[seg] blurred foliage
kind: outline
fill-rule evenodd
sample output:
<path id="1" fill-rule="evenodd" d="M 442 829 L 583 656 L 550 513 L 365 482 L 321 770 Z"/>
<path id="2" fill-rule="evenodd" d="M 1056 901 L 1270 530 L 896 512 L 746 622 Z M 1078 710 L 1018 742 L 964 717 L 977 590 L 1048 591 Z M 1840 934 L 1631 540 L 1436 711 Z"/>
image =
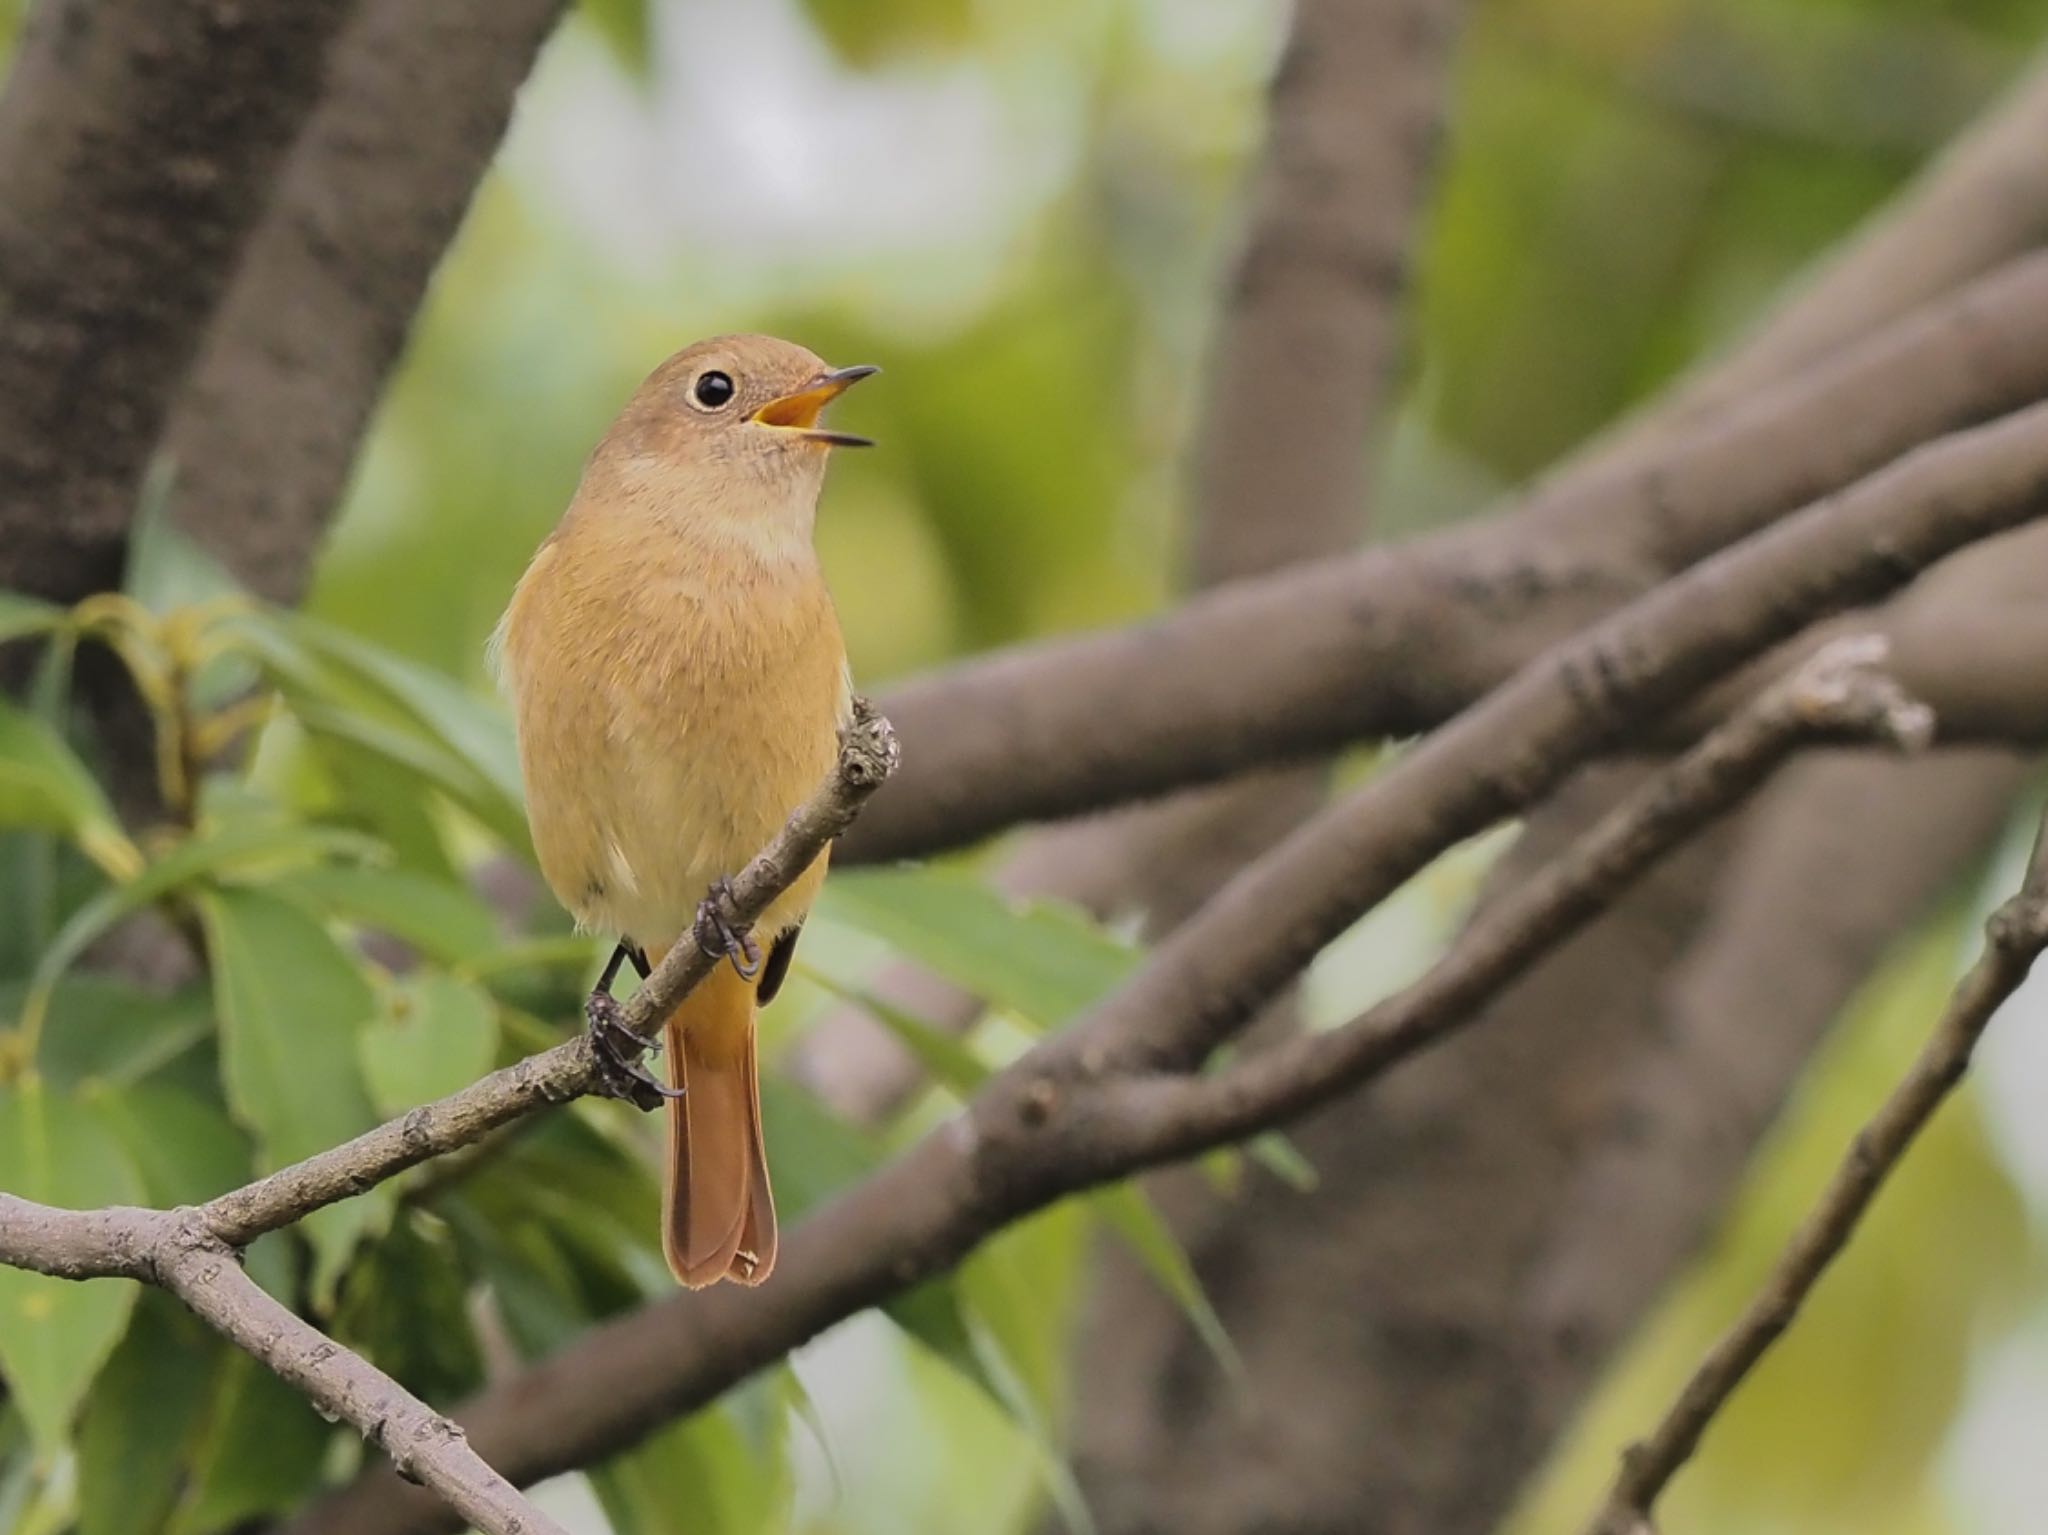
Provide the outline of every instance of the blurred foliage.
<path id="1" fill-rule="evenodd" d="M 596 940 L 567 936 L 557 913 L 520 933 L 475 893 L 478 866 L 527 858 L 509 718 L 444 675 L 347 632 L 230 594 L 177 534 L 154 528 L 139 544 L 129 590 L 64 610 L 6 599 L 0 620 L 52 658 L 100 643 L 124 661 L 155 721 L 163 818 L 135 841 L 120 829 L 71 731 L 66 693 L 48 688 L 0 717 L 0 871 L 40 941 L 0 983 L 0 1186 L 59 1205 L 195 1202 L 330 1146 L 561 1036 L 601 958 Z M 445 1405 L 480 1387 L 492 1357 L 533 1356 L 673 1288 L 659 1251 L 654 1131 L 610 1105 L 584 1103 L 315 1214 L 250 1253 L 259 1280 L 430 1401 Z M 292 1506 L 358 1457 L 289 1390 L 127 1283 L 70 1284 L 0 1268 L 0 1370 L 8 1389 L 0 1484 L 20 1487 L 48 1528 L 201 1535 Z M 1134 1188 L 1026 1224 L 892 1312 L 907 1350 L 943 1366 L 1038 1468 L 1036 1478 L 1080 1529 L 1089 1522 L 1058 1448 L 1066 1384 L 1063 1342 L 1084 1227 L 1096 1221 L 1126 1241 L 1221 1350 L 1228 1347 L 1183 1253 Z M 840 875 L 794 991 L 819 1000 L 862 994 L 873 967 L 899 952 L 995 979 L 991 1001 L 1038 1030 L 1057 1027 L 1128 973 L 1133 952 L 1073 913 L 1007 903 L 951 872 L 901 869 Z M 794 1516 L 796 1440 L 830 1435 L 787 1364 L 591 1475 L 596 1498 L 618 1531 L 759 1530 Z M 841 1124 L 792 1084 L 772 1076 L 763 1089 L 782 1212 L 791 1222 L 874 1167 L 914 1124 L 868 1130 Z M 81 968 L 96 943 L 143 913 L 192 981 L 159 991 Z M 109 1498 L 95 1474 L 137 1434 L 166 1441 L 122 1476 L 133 1496 Z M 989 1068 L 974 1046 L 955 1043 L 954 1093 L 970 1092 Z M 136 592 L 211 592 L 158 610 Z"/>
<path id="2" fill-rule="evenodd" d="M 545 898 L 485 901 L 476 891 L 531 885 L 508 730 L 484 680 L 483 642 L 523 564 L 573 490 L 582 455 L 638 379 L 673 347 L 714 330 L 765 329 L 888 371 L 842 408 L 885 446 L 836 465 L 817 534 L 864 686 L 995 643 L 1146 612 L 1173 591 L 1185 443 L 1284 8 L 1270 0 L 585 0 L 527 89 L 512 140 L 441 272 L 299 614 L 256 609 L 148 520 L 127 592 L 63 612 L 0 596 L 0 637 L 37 653 L 34 683 L 0 722 L 0 1184 L 61 1199 L 192 1202 L 561 1035 L 596 959 Z M 1726 338 L 1977 111 L 2037 40 L 2039 8 L 2014 0 L 1494 0 L 1469 12 L 1377 510 L 1385 533 L 1453 519 L 1534 472 Z M 1081 1257 L 1097 1230 L 1130 1244 L 1231 1369 L 1229 1344 L 1149 1207 L 1120 1191 L 1049 1212 L 996 1240 L 958 1273 L 853 1322 L 589 1477 L 579 1531 L 999 1532 L 1087 1518 L 1062 1457 Z M 1795 1337 L 1741 1399 L 1672 1503 L 1673 1530 L 1952 1530 L 1935 1467 L 1987 1333 L 2035 1264 L 2002 1173 L 1966 1115 L 1951 1112 Z M 654 1124 L 586 1103 L 255 1245 L 256 1277 L 437 1404 L 670 1286 L 655 1243 Z M 360 1462 L 361 1448 L 157 1294 L 0 1277 L 0 1530 L 209 1535 L 288 1505 Z M 771 1069 L 764 1087 L 778 1192 L 791 1220 L 858 1176 L 1128 968 L 1130 951 L 1068 912 L 1005 903 L 961 868 L 835 876 L 766 1038 L 771 1056 L 899 953 L 990 989 L 994 1012 L 964 1043 L 878 1009 L 935 1082 L 895 1125 L 845 1126 Z M 1881 977 L 1812 1081 L 1723 1240 L 1653 1325 L 1524 1517 L 1526 1535 L 1570 1522 L 1611 1453 L 1739 1300 L 1946 978 L 1943 927 Z M 1335 1020 L 1414 973 L 1445 942 L 1499 838 L 1449 858 L 1317 965 L 1314 1013 Z M 67 706 L 74 653 L 87 643 L 117 652 L 160 720 L 168 825 L 126 829 L 107 805 L 95 740 Z M 190 958 L 177 985 L 123 982 L 88 961 L 136 915 Z M 1254 1148 L 1266 1171 L 1302 1186 L 1314 1175 L 1278 1138 Z M 1250 1157 L 1207 1164 L 1226 1188 L 1249 1178 Z"/>

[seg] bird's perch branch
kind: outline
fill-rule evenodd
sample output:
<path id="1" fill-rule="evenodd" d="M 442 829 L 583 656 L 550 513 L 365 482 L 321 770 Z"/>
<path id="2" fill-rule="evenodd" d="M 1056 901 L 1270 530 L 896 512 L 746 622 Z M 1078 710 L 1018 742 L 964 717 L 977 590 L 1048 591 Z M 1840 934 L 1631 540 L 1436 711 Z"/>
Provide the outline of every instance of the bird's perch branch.
<path id="1" fill-rule="evenodd" d="M 536 1508 L 470 1448 L 464 1431 L 356 1354 L 334 1343 L 263 1290 L 242 1270 L 237 1253 L 208 1230 L 201 1211 L 128 1208 L 87 1211 L 54 1209 L 0 1193 L 0 1262 L 66 1279 L 122 1277 L 158 1284 L 184 1302 L 201 1319 L 306 1395 L 322 1412 L 351 1424 L 387 1453 L 400 1474 L 435 1491 L 457 1514 L 488 1535 L 567 1535 L 567 1531 Z"/>
<path id="2" fill-rule="evenodd" d="M 1709 1350 L 1651 1434 L 1628 1449 L 1606 1502 L 1587 1527 L 1587 1535 L 1640 1535 L 1652 1529 L 1655 1503 L 1676 1472 L 1691 1458 L 1706 1430 L 1759 1360 L 1790 1325 L 1928 1121 L 1961 1081 L 1984 1031 L 2048 945 L 2048 818 L 2043 818 L 2020 890 L 1997 909 L 1987 922 L 1985 949 L 1958 984 L 1928 1041 L 1880 1108 L 1857 1134 L 1815 1206 L 1787 1244 L 1766 1283 L 1735 1323 Z"/>
<path id="3" fill-rule="evenodd" d="M 786 1243 L 777 1283 L 761 1291 L 714 1290 L 660 1303 L 589 1333 L 560 1353 L 489 1390 L 460 1414 L 473 1436 L 522 1483 L 598 1460 L 675 1413 L 692 1408 L 830 1325 L 947 1267 L 1006 1224 L 1069 1194 L 1225 1143 L 1285 1118 L 1305 1101 L 1366 1080 L 1474 1016 L 1477 1007 L 1611 901 L 1643 870 L 1737 802 L 1805 742 L 1871 735 L 1910 747 L 1925 743 L 1929 716 L 1873 668 L 1878 646 L 1855 640 L 1833 647 L 1681 757 L 1645 794 L 1620 808 L 1485 931 L 1477 929 L 1415 986 L 1329 1037 L 1343 1043 L 1322 1065 L 1331 1075 L 1299 1099 L 1276 1093 L 1250 1113 L 1240 1068 L 1216 1078 L 1056 1074 L 1062 1039 L 1043 1044 L 991 1082 L 957 1122 L 935 1131 L 903 1158 L 797 1226 Z M 388 1476 L 365 1479 L 289 1524 L 286 1535 L 419 1535 L 453 1528 L 445 1513 Z M 1171 1107 L 1185 1122 L 1159 1113 L 1163 1093 L 1186 1091 Z"/>
<path id="4" fill-rule="evenodd" d="M 239 1267 L 238 1250 L 256 1237 L 375 1186 L 414 1165 L 472 1143 L 498 1125 L 597 1089 L 600 1078 L 587 1036 L 579 1036 L 330 1150 L 196 1207 L 170 1211 L 130 1208 L 90 1211 L 57 1210 L 0 1193 L 0 1262 L 67 1280 L 122 1277 L 158 1284 L 328 1412 L 353 1424 L 389 1455 L 400 1474 L 433 1490 L 453 1510 L 490 1535 L 566 1535 L 471 1449 L 462 1430 L 361 1358 L 323 1335 L 259 1288 Z M 732 913 L 741 932 L 810 866 L 895 768 L 899 750 L 887 721 L 858 699 L 832 775 L 731 883 Z M 718 961 L 687 932 L 622 1011 L 621 1021 L 644 1040 Z"/>
<path id="5" fill-rule="evenodd" d="M 1577 917 L 1432 1003 L 1448 1012 L 1403 1022 L 1399 1049 L 1376 1042 L 1368 1021 L 1330 1038 L 1328 1057 L 1276 1051 L 1226 1074 L 1213 1097 L 1196 1093 L 1187 1076 L 1328 941 L 1444 848 L 1531 802 L 1569 770 L 1724 673 L 1829 612 L 1883 595 L 1963 545 L 2029 523 L 2048 507 L 2048 404 L 1941 440 L 1687 572 L 1536 663 L 1242 874 L 1091 1014 L 996 1076 L 964 1115 L 791 1232 L 774 1287 L 757 1295 L 710 1292 L 660 1304 L 593 1331 L 555 1357 L 485 1393 L 461 1415 L 480 1445 L 522 1481 L 591 1462 L 714 1394 L 839 1320 L 948 1266 L 1008 1221 L 1074 1191 L 1216 1143 L 1252 1128 L 1252 1106 L 1281 1115 L 1365 1080 L 1465 1017 L 1584 919 Z M 292 1534 L 442 1529 L 441 1513 L 372 1478 L 303 1517 Z M 1183 1131 L 1165 1108 L 1204 1120 L 1214 1139 Z"/>
<path id="6" fill-rule="evenodd" d="M 578 1036 L 307 1160 L 291 1165 L 200 1207 L 207 1228 L 222 1241 L 237 1247 L 331 1203 L 351 1197 L 417 1164 L 468 1145 L 496 1127 L 545 1107 L 590 1093 L 599 1087 L 599 1070 L 587 1036 Z M 744 932 L 853 820 L 866 800 L 894 772 L 900 754 L 891 725 L 864 700 L 857 700 L 833 773 L 768 846 L 729 882 L 734 930 Z M 619 1020 L 640 1039 L 649 1039 L 686 993 L 721 962 L 686 931 L 621 1011 Z"/>

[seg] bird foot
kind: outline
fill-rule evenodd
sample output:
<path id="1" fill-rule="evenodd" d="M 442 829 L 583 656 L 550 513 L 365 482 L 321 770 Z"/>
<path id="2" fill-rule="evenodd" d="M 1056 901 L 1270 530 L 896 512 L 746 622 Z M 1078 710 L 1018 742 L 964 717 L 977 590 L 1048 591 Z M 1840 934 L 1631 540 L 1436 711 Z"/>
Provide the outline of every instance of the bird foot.
<path id="1" fill-rule="evenodd" d="M 762 973 L 763 956 L 750 931 L 740 929 L 734 894 L 729 880 L 722 877 L 713 882 L 698 909 L 693 926 L 695 939 L 707 954 L 728 959 L 742 980 L 753 981 Z"/>
<path id="2" fill-rule="evenodd" d="M 643 1055 L 660 1051 L 658 1042 L 644 1038 L 623 1025 L 619 1003 L 604 989 L 593 991 L 586 1000 L 585 1014 L 592 1055 L 598 1070 L 600 1091 L 607 1096 L 630 1102 L 649 1112 L 666 1100 L 683 1098 L 685 1090 L 666 1086 L 640 1063 Z"/>

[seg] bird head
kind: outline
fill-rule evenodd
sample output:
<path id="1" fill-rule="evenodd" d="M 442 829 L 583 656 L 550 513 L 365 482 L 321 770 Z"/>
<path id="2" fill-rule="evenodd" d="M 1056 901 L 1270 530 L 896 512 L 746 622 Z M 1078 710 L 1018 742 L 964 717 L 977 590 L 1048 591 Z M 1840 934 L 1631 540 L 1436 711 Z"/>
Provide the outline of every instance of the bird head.
<path id="1" fill-rule="evenodd" d="M 823 410 L 854 383 L 880 370 L 870 366 L 831 368 L 805 347 L 764 335 L 724 335 L 698 342 L 672 355 L 643 382 L 593 455 L 586 477 L 587 488 L 603 488 L 623 501 L 705 528 L 721 524 L 757 538 L 776 528 L 807 535 L 830 449 L 871 445 L 871 440 L 821 425 Z"/>

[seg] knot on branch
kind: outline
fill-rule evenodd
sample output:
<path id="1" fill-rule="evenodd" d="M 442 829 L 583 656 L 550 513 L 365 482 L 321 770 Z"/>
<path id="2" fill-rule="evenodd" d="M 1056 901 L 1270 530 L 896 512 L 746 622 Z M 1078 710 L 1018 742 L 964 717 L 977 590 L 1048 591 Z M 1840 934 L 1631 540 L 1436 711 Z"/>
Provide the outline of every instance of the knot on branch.
<path id="1" fill-rule="evenodd" d="M 1843 637 L 1824 644 L 1795 671 L 1788 683 L 1787 702 L 1801 721 L 1811 727 L 1884 740 L 1904 751 L 1918 752 L 1933 744 L 1937 719 L 1932 709 L 1912 696 L 1881 667 L 1890 656 L 1890 641 L 1883 635 L 1867 633 Z"/>
<path id="2" fill-rule="evenodd" d="M 838 777 L 850 788 L 864 790 L 875 789 L 896 771 L 901 759 L 900 743 L 890 722 L 867 698 L 856 695 L 852 701 L 850 719 L 840 734 Z"/>
<path id="3" fill-rule="evenodd" d="M 2048 945 L 2048 897 L 2024 891 L 2007 900 L 1994 910 L 1986 921 L 1987 942 L 2001 951 L 2030 958 Z"/>
<path id="4" fill-rule="evenodd" d="M 140 1265 L 151 1282 L 170 1288 L 173 1275 L 203 1257 L 238 1262 L 236 1251 L 213 1230 L 202 1207 L 186 1205 L 166 1211 L 136 1211 L 141 1220 Z"/>

